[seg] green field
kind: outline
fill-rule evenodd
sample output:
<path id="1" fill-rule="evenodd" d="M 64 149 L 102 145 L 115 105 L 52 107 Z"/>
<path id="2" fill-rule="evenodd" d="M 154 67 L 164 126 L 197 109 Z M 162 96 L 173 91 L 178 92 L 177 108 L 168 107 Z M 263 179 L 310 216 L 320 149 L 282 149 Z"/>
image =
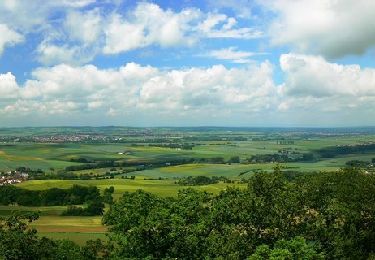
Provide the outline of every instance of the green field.
<path id="1" fill-rule="evenodd" d="M 30 226 L 38 230 L 39 235 L 57 239 L 69 239 L 83 245 L 87 240 L 99 238 L 105 238 L 106 228 L 101 223 L 101 216 L 87 217 L 81 216 L 77 217 L 67 216 L 61 216 L 61 213 L 67 208 L 63 206 L 33 207 L 15 206 L 0 206 L 0 216 L 5 217 L 14 214 L 18 214 L 32 212 L 39 212 L 40 214 L 39 219 L 32 223 Z"/>
<path id="2" fill-rule="evenodd" d="M 307 140 L 297 140 L 293 145 L 279 145 L 274 141 L 262 141 L 226 142 L 221 141 L 205 142 L 201 142 L 191 150 L 182 150 L 167 148 L 144 146 L 134 147 L 128 144 L 87 144 L 73 143 L 61 144 L 45 143 L 41 144 L 31 143 L 22 143 L 0 144 L 0 170 L 7 171 L 22 166 L 34 169 L 39 168 L 50 173 L 52 167 L 54 171 L 61 170 L 68 166 L 80 164 L 70 160 L 73 158 L 78 158 L 83 157 L 89 159 L 103 160 L 109 159 L 127 162 L 145 162 L 158 160 L 165 161 L 172 160 L 178 158 L 205 158 L 222 157 L 227 160 L 232 156 L 239 156 L 242 161 L 254 154 L 263 154 L 276 153 L 281 149 L 286 148 L 300 152 L 307 152 L 329 146 L 349 144 L 356 144 L 368 141 L 375 140 L 374 136 L 345 136 L 341 137 L 329 137 Z M 320 169 L 325 170 L 332 167 L 342 167 L 346 161 L 355 158 L 364 157 L 361 155 L 346 156 L 344 161 L 338 159 L 336 165 L 332 161 L 324 162 L 318 162 L 314 165 L 304 165 L 306 169 Z M 94 172 L 103 172 L 109 169 L 96 169 L 81 173 Z M 118 154 L 124 152 L 125 150 L 126 154 Z M 258 166 L 250 166 L 254 167 L 263 168 Z M 208 170 L 208 175 L 211 171 L 212 170 Z"/>
<path id="3" fill-rule="evenodd" d="M 266 169 L 271 167 L 275 165 L 261 165 L 253 164 L 255 165 L 234 164 L 228 165 L 230 164 L 186 164 L 182 165 L 165 167 L 142 171 L 140 174 L 147 177 L 154 178 L 162 177 L 163 178 L 176 178 L 190 176 L 210 176 L 208 177 L 217 176 L 222 176 L 233 179 L 240 179 L 241 176 L 247 176 L 252 173 L 253 170 L 260 169 Z"/>
<path id="4" fill-rule="evenodd" d="M 87 241 L 92 240 L 100 239 L 102 240 L 106 240 L 107 236 L 105 232 L 101 233 L 97 232 L 93 233 L 89 232 L 45 232 L 39 231 L 38 234 L 42 237 L 47 237 L 51 239 L 55 239 L 62 240 L 60 239 L 70 240 L 80 245 L 84 245 Z"/>
<path id="5" fill-rule="evenodd" d="M 70 216 L 61 216 L 61 214 L 67 207 L 62 206 L 36 207 L 7 206 L 0 206 L 0 216 L 8 216 L 17 212 L 21 213 L 32 212 L 40 212 L 40 217 L 37 221 L 33 222 L 31 226 L 37 229 L 40 235 L 49 237 L 55 239 L 60 239 L 67 238 L 83 245 L 87 240 L 100 238 L 104 240 L 107 228 L 102 225 L 100 216 L 89 217 L 81 216 L 74 217 Z M 115 187 L 115 192 L 114 197 L 117 198 L 126 191 L 135 191 L 140 189 L 163 196 L 176 196 L 178 191 L 188 187 L 176 185 L 173 180 L 143 180 L 141 177 L 134 180 L 113 179 L 101 180 L 92 180 L 88 181 L 80 180 L 33 180 L 22 183 L 17 186 L 33 190 L 42 190 L 52 188 L 69 188 L 75 184 L 84 185 L 93 185 L 102 190 L 111 186 Z M 204 190 L 216 194 L 229 186 L 234 187 L 245 187 L 245 184 L 229 184 L 219 183 L 208 185 L 196 186 L 192 187 L 199 190 Z"/>
<path id="6" fill-rule="evenodd" d="M 92 180 L 33 180 L 22 183 L 16 186 L 32 190 L 42 190 L 52 188 L 71 188 L 74 184 L 83 185 L 89 185 L 96 186 L 102 190 L 111 186 L 113 186 L 115 190 L 114 197 L 117 198 L 126 191 L 133 192 L 140 189 L 162 196 L 177 196 L 178 191 L 187 187 L 176 184 L 174 180 L 145 180 L 141 177 L 139 177 L 134 180 L 116 179 Z M 217 193 L 228 186 L 244 186 L 244 184 L 231 184 L 219 183 L 210 185 L 194 186 L 193 188 L 213 193 Z"/>
<path id="7" fill-rule="evenodd" d="M 13 170 L 19 167 L 28 167 L 32 169 L 41 169 L 48 174 L 58 174 L 69 166 L 77 166 L 84 163 L 73 162 L 80 158 L 95 161 L 101 161 L 110 160 L 120 162 L 129 163 L 129 166 L 119 167 L 109 167 L 72 171 L 73 175 L 106 176 L 113 171 L 119 173 L 112 179 L 69 180 L 29 180 L 16 186 L 32 190 L 43 190 L 51 188 L 70 188 L 75 184 L 96 186 L 101 190 L 113 186 L 115 190 L 114 196 L 116 200 L 126 191 L 132 192 L 141 189 L 164 197 L 169 196 L 176 196 L 179 190 L 187 187 L 176 184 L 179 178 L 191 176 L 221 176 L 235 181 L 236 184 L 226 184 L 222 182 L 216 184 L 197 186 L 192 188 L 216 194 L 228 186 L 245 187 L 240 181 L 248 178 L 256 171 L 272 171 L 276 163 L 248 163 L 247 159 L 253 155 L 272 154 L 278 153 L 284 149 L 300 153 L 311 153 L 321 148 L 342 145 L 355 145 L 375 141 L 375 134 L 338 134 L 334 132 L 329 134 L 311 131 L 306 133 L 289 131 L 279 133 L 270 131 L 257 131 L 209 129 L 200 131 L 193 129 L 150 129 L 147 136 L 141 128 L 137 130 L 118 128 L 98 129 L 94 128 L 69 128 L 65 129 L 55 128 L 29 129 L 0 129 L 2 136 L 17 136 L 21 138 L 33 136 L 42 136 L 46 134 L 73 134 L 79 131 L 87 131 L 110 136 L 114 135 L 119 136 L 130 130 L 131 135 L 123 138 L 131 140 L 125 143 L 92 143 L 74 142 L 52 143 L 24 142 L 14 142 L 10 141 L 0 143 L 0 172 Z M 105 238 L 106 229 L 101 223 L 101 217 L 74 217 L 60 216 L 66 207 L 38 207 L 0 206 L 0 216 L 7 216 L 16 211 L 21 212 L 40 211 L 40 219 L 32 224 L 42 235 L 57 239 L 68 238 L 81 244 L 90 239 Z M 280 165 L 286 170 L 303 172 L 314 171 L 334 171 L 344 166 L 347 161 L 354 160 L 370 161 L 375 157 L 375 153 L 354 153 L 330 158 L 322 158 L 315 162 L 306 162 L 284 163 Z M 195 144 L 191 150 L 163 147 L 155 147 L 155 137 L 160 144 L 184 142 Z M 222 157 L 226 161 L 235 156 L 239 156 L 241 163 L 226 163 L 216 164 L 198 161 L 202 159 Z M 182 158 L 196 162 L 169 166 L 167 162 Z M 293 140 L 293 143 L 285 145 L 278 144 L 278 139 L 285 140 Z M 136 172 L 137 164 L 149 166 Z M 225 140 L 233 137 L 247 138 L 244 140 Z M 151 166 L 154 162 L 160 163 L 158 167 Z M 134 131 L 141 131 L 139 135 L 134 135 Z M 207 137 L 216 137 L 211 140 L 206 140 Z M 131 180 L 129 176 L 136 176 Z M 160 141 L 162 137 L 165 142 Z"/>

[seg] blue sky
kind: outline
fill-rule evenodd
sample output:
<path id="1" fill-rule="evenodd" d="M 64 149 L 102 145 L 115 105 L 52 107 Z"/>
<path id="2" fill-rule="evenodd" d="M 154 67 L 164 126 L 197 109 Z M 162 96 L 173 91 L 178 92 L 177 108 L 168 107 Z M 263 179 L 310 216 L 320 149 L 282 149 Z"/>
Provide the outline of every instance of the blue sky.
<path id="1" fill-rule="evenodd" d="M 375 20 L 375 2 L 370 0 L 349 1 L 309 0 L 186 0 L 182 1 L 74 0 L 48 1 L 4 0 L 0 4 L 0 126 L 77 125 L 181 126 L 211 125 L 224 126 L 354 126 L 375 125 L 375 72 Z"/>

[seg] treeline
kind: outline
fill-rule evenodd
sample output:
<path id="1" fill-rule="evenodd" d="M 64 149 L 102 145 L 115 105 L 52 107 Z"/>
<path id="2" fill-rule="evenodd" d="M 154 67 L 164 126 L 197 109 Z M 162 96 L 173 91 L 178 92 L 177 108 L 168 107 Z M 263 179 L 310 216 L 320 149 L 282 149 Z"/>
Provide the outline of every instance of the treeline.
<path id="1" fill-rule="evenodd" d="M 67 216 L 90 216 L 103 215 L 105 206 L 104 203 L 109 203 L 107 204 L 112 205 L 114 200 L 112 195 L 114 192 L 114 187 L 112 186 L 110 187 L 105 189 L 102 197 L 99 197 L 95 200 L 90 200 L 88 201 L 86 206 L 84 206 L 68 205 L 67 209 L 62 213 L 62 215 Z"/>
<path id="2" fill-rule="evenodd" d="M 36 214 L 27 214 L 20 216 L 11 216 L 5 219 L 0 218 L 0 259 L 21 259 L 25 260 L 44 259 L 58 260 L 63 259 L 85 260 L 102 259 L 109 255 L 107 246 L 100 240 L 89 240 L 84 246 L 80 246 L 69 240 L 53 240 L 39 235 L 35 229 L 29 228 L 27 224 L 39 218 Z"/>
<path id="3" fill-rule="evenodd" d="M 219 136 L 214 136 L 210 135 L 208 136 L 187 136 L 183 138 L 184 140 L 189 141 L 247 141 L 248 139 L 248 138 L 240 136 L 227 136 L 223 137 Z"/>
<path id="4" fill-rule="evenodd" d="M 52 179 L 65 180 L 79 180 L 102 179 L 111 179 L 118 175 L 155 168 L 169 166 L 173 166 L 194 163 L 223 164 L 240 163 L 240 156 L 233 156 L 227 160 L 223 157 L 199 158 L 174 158 L 169 160 L 165 159 L 161 160 L 159 159 L 147 161 L 139 161 L 129 162 L 113 160 L 104 160 L 81 157 L 71 159 L 72 162 L 78 162 L 82 164 L 69 166 L 62 170 L 55 171 L 52 167 L 48 173 L 40 169 L 35 170 L 25 167 L 18 167 L 17 170 L 21 172 L 29 173 L 29 179 L 40 180 Z M 73 172 L 77 171 L 98 169 L 102 169 L 105 168 L 110 168 L 110 171 L 108 171 L 103 175 L 91 173 L 77 174 Z"/>
<path id="5" fill-rule="evenodd" d="M 288 178 L 277 167 L 274 173 L 256 173 L 250 178 L 247 189 L 228 188 L 216 195 L 191 189 L 181 190 L 176 198 L 162 197 L 140 190 L 133 193 L 125 192 L 120 200 L 115 202 L 103 218 L 103 223 L 109 227 L 109 242 L 91 241 L 82 248 L 70 241 L 55 241 L 45 238 L 40 238 L 34 230 L 27 229 L 27 222 L 36 218 L 23 219 L 13 216 L 5 220 L 0 220 L 0 258 L 9 259 L 250 259 L 254 260 L 283 259 L 375 259 L 375 175 L 363 174 L 360 170 L 349 168 L 336 172 L 299 174 Z"/>
<path id="6" fill-rule="evenodd" d="M 333 146 L 327 147 L 320 149 L 316 151 L 321 157 L 326 158 L 331 158 L 342 155 L 351 154 L 363 153 L 374 152 L 375 150 L 375 143 L 370 143 L 372 144 L 363 144 L 353 145 Z"/>
<path id="7" fill-rule="evenodd" d="M 142 165 L 150 167 L 161 167 L 166 165 L 167 163 L 171 165 L 177 165 L 189 163 L 194 162 L 193 158 L 175 158 L 168 160 L 151 160 L 146 162 L 144 161 L 128 162 L 124 161 L 112 160 L 99 160 L 91 161 L 90 163 L 86 163 L 78 165 L 69 166 L 65 168 L 65 171 L 77 171 L 93 169 L 101 168 L 124 167 L 138 167 Z M 74 161 L 76 162 L 86 160 L 83 158 L 75 158 Z"/>
<path id="8" fill-rule="evenodd" d="M 55 171 L 55 169 L 50 167 L 49 172 L 45 172 L 44 170 L 40 169 L 32 169 L 28 167 L 21 166 L 16 168 L 16 171 L 23 173 L 27 173 L 28 175 L 28 179 L 35 180 L 46 180 L 53 179 L 66 180 L 79 179 L 84 180 L 91 179 L 95 177 L 100 177 L 98 176 L 92 176 L 88 174 L 84 174 L 78 175 L 71 172 L 69 172 L 62 170 Z"/>
<path id="9" fill-rule="evenodd" d="M 318 159 L 313 153 L 293 154 L 273 153 L 275 154 L 259 154 L 253 155 L 246 160 L 250 163 L 268 163 L 272 162 L 279 163 L 302 162 L 314 162 L 318 160 Z"/>
<path id="10" fill-rule="evenodd" d="M 154 147 L 169 148 L 176 149 L 189 150 L 193 150 L 191 149 L 195 146 L 194 144 L 184 143 L 159 143 L 155 144 L 149 144 L 150 147 Z"/>
<path id="11" fill-rule="evenodd" d="M 74 205 L 78 205 L 88 203 L 94 201 L 102 201 L 102 197 L 100 196 L 100 192 L 98 188 L 94 186 L 86 186 L 74 185 L 68 189 L 64 189 L 54 188 L 43 190 L 30 190 L 21 188 L 11 185 L 7 185 L 3 186 L 0 186 L 0 205 L 8 205 L 15 204 L 23 206 L 55 206 Z"/>
<path id="12" fill-rule="evenodd" d="M 64 216 L 92 216 L 103 215 L 105 204 L 101 201 L 89 201 L 87 205 L 87 206 L 68 205 L 66 210 L 61 214 Z"/>
<path id="13" fill-rule="evenodd" d="M 346 162 L 346 165 L 350 167 L 364 168 L 373 167 L 374 167 L 375 163 L 375 158 L 371 158 L 373 159 L 371 161 L 355 160 L 351 160 Z"/>
<path id="14" fill-rule="evenodd" d="M 374 259 L 375 243 L 375 176 L 366 174 L 354 169 L 347 169 L 332 173 L 300 174 L 290 180 L 277 168 L 274 173 L 256 173 L 250 180 L 247 189 L 228 188 L 217 196 L 191 189 L 180 191 L 176 198 L 164 198 L 142 191 L 124 194 L 104 216 L 103 222 L 109 226 L 111 251 L 110 257 L 118 259 L 285 259 Z"/>
<path id="15" fill-rule="evenodd" d="M 186 164 L 193 163 L 206 163 L 217 164 L 234 163 L 239 162 L 239 157 L 234 155 L 230 160 L 226 161 L 223 157 L 199 158 L 175 158 L 158 160 L 140 161 L 136 161 L 130 162 L 114 160 L 99 160 L 95 161 L 91 159 L 79 158 L 70 159 L 75 162 L 83 162 L 88 161 L 91 163 L 85 163 L 78 165 L 74 165 L 66 167 L 64 171 L 77 171 L 94 169 L 101 168 L 131 167 L 135 167 L 139 170 L 147 169 L 152 168 L 163 167 L 167 165 L 169 166 Z"/>
<path id="16" fill-rule="evenodd" d="M 221 181 L 225 183 L 232 183 L 232 181 L 225 177 L 221 176 L 215 176 L 211 177 L 203 176 L 190 176 L 183 178 L 179 179 L 176 183 L 183 186 L 191 186 L 204 185 L 215 184 L 221 182 Z"/>
<path id="17" fill-rule="evenodd" d="M 15 169 L 16 171 L 26 173 L 30 175 L 35 175 L 42 174 L 45 172 L 41 169 L 32 169 L 28 167 L 26 167 L 20 166 L 22 167 L 18 167 Z"/>

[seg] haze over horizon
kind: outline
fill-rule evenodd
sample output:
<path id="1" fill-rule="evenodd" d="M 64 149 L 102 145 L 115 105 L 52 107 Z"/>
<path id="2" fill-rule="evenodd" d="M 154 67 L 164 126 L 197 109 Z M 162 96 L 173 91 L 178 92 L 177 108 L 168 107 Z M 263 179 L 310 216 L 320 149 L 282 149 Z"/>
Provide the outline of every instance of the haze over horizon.
<path id="1" fill-rule="evenodd" d="M 3 0 L 0 4 L 0 127 L 27 126 L 98 126 L 113 125 L 136 126 L 209 126 L 270 127 L 336 127 L 375 126 L 375 1 L 289 0 L 195 0 L 173 1 L 166 0 L 144 1 L 115 0 L 111 1 L 81 0 L 41 1 Z"/>

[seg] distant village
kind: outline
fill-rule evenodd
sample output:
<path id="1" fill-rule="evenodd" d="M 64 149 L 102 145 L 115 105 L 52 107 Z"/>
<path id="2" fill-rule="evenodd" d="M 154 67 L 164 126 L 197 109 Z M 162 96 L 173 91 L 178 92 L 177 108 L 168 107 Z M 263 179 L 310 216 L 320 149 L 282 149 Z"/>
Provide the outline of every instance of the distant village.
<path id="1" fill-rule="evenodd" d="M 63 134 L 61 135 L 52 135 L 30 136 L 26 136 L 22 137 L 14 136 L 0 136 L 0 142 L 8 143 L 11 142 L 28 142 L 49 143 L 53 143 L 76 142 L 106 142 L 110 141 L 111 138 L 107 136 L 101 135 L 97 135 L 75 134 Z"/>
<path id="2" fill-rule="evenodd" d="M 126 129 L 126 128 L 119 130 L 114 133 L 111 129 L 113 128 L 105 129 L 92 129 L 78 128 L 80 129 L 63 128 L 58 131 L 48 130 L 36 130 L 32 128 L 26 133 L 9 133 L 4 130 L 0 133 L 0 143 L 14 143 L 25 142 L 48 143 L 92 143 L 125 142 L 129 139 L 151 139 L 160 137 L 160 131 L 152 131 L 149 129 Z M 163 132 L 162 136 L 168 136 L 168 132 Z"/>
<path id="3" fill-rule="evenodd" d="M 0 186 L 6 185 L 17 184 L 25 181 L 28 180 L 30 174 L 18 171 L 8 171 L 6 172 L 0 172 Z"/>

